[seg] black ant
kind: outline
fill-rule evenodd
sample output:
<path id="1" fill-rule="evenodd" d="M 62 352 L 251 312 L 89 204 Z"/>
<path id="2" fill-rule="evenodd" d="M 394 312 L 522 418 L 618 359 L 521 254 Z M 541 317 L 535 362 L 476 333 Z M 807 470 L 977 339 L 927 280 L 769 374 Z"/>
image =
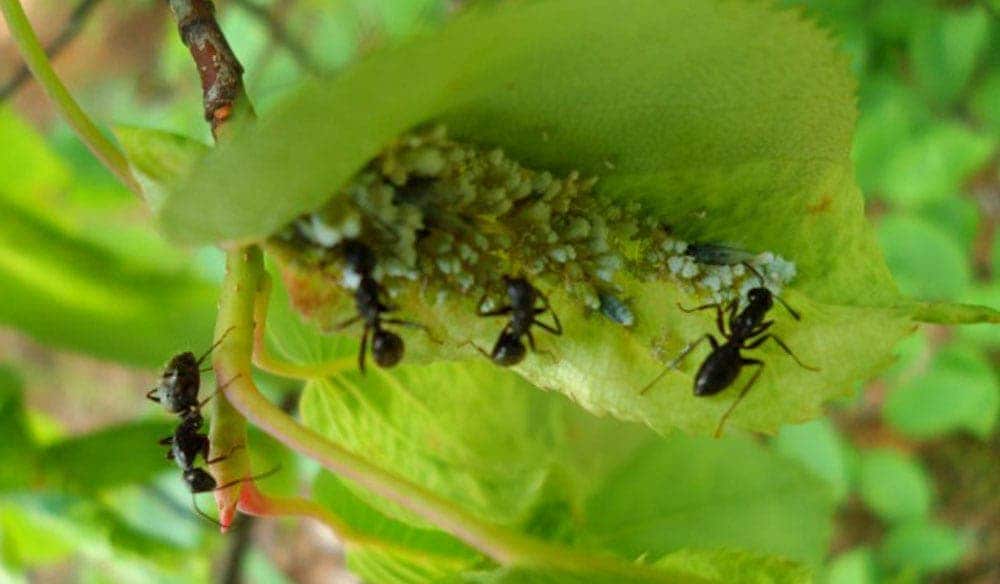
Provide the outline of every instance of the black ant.
<path id="1" fill-rule="evenodd" d="M 372 332 L 372 356 L 380 367 L 388 368 L 397 364 L 403 357 L 405 348 L 402 338 L 393 332 L 383 328 L 382 324 L 393 324 L 418 328 L 427 331 L 427 327 L 418 323 L 400 319 L 386 319 L 382 317 L 383 313 L 394 311 L 396 307 L 391 307 L 380 300 L 383 289 L 373 277 L 376 262 L 374 254 L 368 246 L 356 240 L 347 240 L 344 244 L 343 252 L 348 268 L 360 276 L 360 281 L 355 292 L 357 315 L 337 325 L 335 330 L 341 330 L 360 321 L 365 322 L 358 359 L 360 372 L 365 373 L 365 357 L 369 333 Z"/>
<path id="2" fill-rule="evenodd" d="M 225 489 L 237 484 L 266 477 L 278 470 L 277 468 L 255 476 L 235 480 L 219 485 L 213 476 L 205 469 L 195 466 L 197 455 L 201 454 L 207 466 L 224 460 L 243 445 L 236 445 L 225 454 L 214 458 L 209 458 L 210 442 L 208 436 L 200 431 L 204 423 L 200 412 L 193 412 L 182 420 L 173 435 L 160 440 L 159 444 L 171 447 L 166 457 L 176 462 L 183 472 L 182 476 L 192 495 L 192 506 L 201 517 L 216 524 L 222 526 L 201 510 L 198 506 L 194 497 L 196 494 Z"/>
<path id="3" fill-rule="evenodd" d="M 477 314 L 482 317 L 511 315 L 509 321 L 500 334 L 489 356 L 481 348 L 475 347 L 495 363 L 502 366 L 512 366 L 522 361 L 526 353 L 526 349 L 521 337 L 527 336 L 532 351 L 537 352 L 531 329 L 532 325 L 536 325 L 557 336 L 562 334 L 562 327 L 556 314 L 551 308 L 547 297 L 525 279 L 520 277 L 510 277 L 505 275 L 503 278 L 510 304 L 488 311 L 482 309 L 488 293 L 480 299 L 477 309 Z M 554 326 L 539 321 L 536 317 L 549 311 L 554 322 Z M 542 303 L 542 307 L 535 307 L 539 299 Z"/>
<path id="4" fill-rule="evenodd" d="M 743 366 L 756 366 L 756 370 L 733 403 L 721 417 L 714 437 L 719 437 L 728 418 L 762 373 L 765 363 L 758 359 L 749 359 L 742 356 L 741 351 L 757 348 L 769 339 L 773 339 L 799 366 L 812 372 L 820 369 L 802 363 L 785 343 L 774 334 L 763 334 L 774 324 L 773 320 L 765 321 L 767 313 L 773 306 L 773 299 L 777 299 L 796 321 L 801 320 L 801 316 L 779 297 L 764 286 L 764 278 L 745 261 L 745 266 L 761 280 L 761 286 L 753 288 L 747 293 L 748 305 L 738 314 L 739 298 L 733 299 L 725 308 L 718 302 L 687 309 L 678 303 L 678 308 L 687 313 L 714 308 L 716 312 L 716 325 L 719 332 L 727 341 L 721 345 L 710 332 L 705 334 L 679 354 L 668 367 L 639 392 L 643 395 L 670 370 L 677 366 L 681 360 L 703 341 L 708 339 L 713 349 L 695 374 L 693 391 L 696 396 L 709 396 L 717 394 L 729 387 L 737 378 Z M 726 331 L 724 312 L 728 313 L 729 332 Z"/>
<path id="5" fill-rule="evenodd" d="M 231 326 L 202 356 L 196 359 L 193 353 L 189 351 L 174 356 L 165 368 L 158 385 L 145 395 L 149 400 L 162 404 L 168 413 L 177 414 L 184 417 L 198 412 L 211 397 L 199 402 L 198 396 L 200 390 L 201 372 L 211 371 L 211 367 L 204 369 L 199 368 L 202 363 L 233 329 Z"/>

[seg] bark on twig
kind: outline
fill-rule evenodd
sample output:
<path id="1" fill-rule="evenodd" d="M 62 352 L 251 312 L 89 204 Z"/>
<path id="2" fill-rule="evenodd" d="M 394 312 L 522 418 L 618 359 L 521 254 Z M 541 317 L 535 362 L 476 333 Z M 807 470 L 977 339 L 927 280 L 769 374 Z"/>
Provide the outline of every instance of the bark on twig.
<path id="1" fill-rule="evenodd" d="M 54 60 L 80 33 L 88 17 L 96 7 L 100 4 L 103 0 L 82 0 L 73 10 L 61 32 L 46 48 L 46 53 L 50 60 Z M 31 72 L 27 65 L 22 65 L 5 85 L 0 88 L 0 102 L 4 101 L 15 94 L 25 82 L 31 78 Z"/>
<path id="2" fill-rule="evenodd" d="M 237 102 L 247 100 L 242 79 L 243 68 L 235 56 L 215 18 L 215 9 L 212 0 L 167 0 L 177 22 L 181 39 L 188 48 L 197 67 L 202 86 L 205 119 L 211 123 L 213 135 L 218 139 L 220 127 L 232 116 Z"/>

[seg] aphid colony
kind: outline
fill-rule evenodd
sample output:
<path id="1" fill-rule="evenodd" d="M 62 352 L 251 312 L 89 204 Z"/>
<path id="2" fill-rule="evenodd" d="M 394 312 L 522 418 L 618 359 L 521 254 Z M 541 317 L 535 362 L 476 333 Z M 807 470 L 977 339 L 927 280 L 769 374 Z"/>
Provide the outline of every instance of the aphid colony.
<path id="1" fill-rule="evenodd" d="M 359 321 L 365 323 L 358 363 L 363 372 L 369 335 L 373 359 L 383 368 L 397 364 L 404 355 L 403 339 L 383 326 L 387 324 L 424 328 L 422 324 L 382 315 L 393 310 L 391 298 L 414 286 L 434 301 L 481 296 L 475 312 L 484 317 L 509 317 L 491 352 L 475 347 L 500 366 L 516 365 L 527 355 L 524 340 L 536 351 L 533 326 L 559 336 L 563 328 L 539 285 L 561 288 L 589 309 L 597 310 L 621 326 L 631 326 L 636 318 L 619 296 L 614 277 L 622 269 L 637 279 L 672 279 L 688 290 L 714 301 L 697 309 L 716 308 L 718 327 L 726 342 L 721 344 L 706 334 L 714 349 L 695 377 L 695 395 L 713 395 L 733 384 L 743 364 L 759 367 L 732 407 L 758 379 L 763 362 L 743 358 L 739 351 L 754 348 L 770 338 L 791 354 L 777 336 L 763 335 L 772 322 L 763 319 L 781 290 L 795 275 L 795 265 L 771 253 L 753 254 L 723 245 L 691 244 L 671 236 L 671 230 L 635 204 L 618 205 L 593 195 L 596 179 L 583 179 L 575 172 L 562 178 L 523 167 L 499 150 L 485 151 L 448 139 L 442 127 L 403 136 L 389 146 L 320 210 L 302 216 L 269 240 L 268 249 L 286 262 L 325 276 L 331 284 L 353 292 L 357 316 L 335 326 L 340 329 Z M 694 346 L 671 363 L 675 366 Z M 539 320 L 547 312 L 552 323 Z"/>
<path id="2" fill-rule="evenodd" d="M 180 418 L 180 422 L 173 434 L 160 440 L 159 444 L 170 447 L 166 458 L 175 461 L 182 471 L 182 476 L 192 495 L 192 504 L 197 513 L 207 520 L 215 522 L 198 508 L 194 498 L 195 494 L 225 489 L 242 482 L 263 477 L 273 471 L 253 477 L 236 480 L 220 485 L 207 470 L 196 466 L 197 455 L 201 454 L 204 464 L 211 465 L 226 459 L 238 446 L 226 454 L 209 459 L 210 444 L 208 436 L 201 432 L 204 422 L 201 409 L 215 394 L 211 395 L 203 400 L 199 400 L 200 383 L 202 370 L 201 365 L 214 348 L 219 346 L 228 331 L 197 360 L 192 352 L 185 352 L 174 356 L 163 371 L 158 385 L 146 394 L 147 398 L 162 405 L 168 413 L 175 414 Z M 225 389 L 225 385 L 216 390 Z"/>

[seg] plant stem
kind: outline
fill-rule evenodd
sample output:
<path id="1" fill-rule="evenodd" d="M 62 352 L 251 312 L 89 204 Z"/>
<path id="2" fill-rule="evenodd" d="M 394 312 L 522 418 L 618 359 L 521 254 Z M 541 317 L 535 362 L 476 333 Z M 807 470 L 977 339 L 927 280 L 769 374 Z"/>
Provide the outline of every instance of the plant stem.
<path id="1" fill-rule="evenodd" d="M 376 466 L 299 423 L 261 395 L 252 381 L 250 357 L 253 345 L 255 306 L 258 295 L 267 288 L 267 278 L 259 248 L 252 246 L 227 252 L 227 271 L 220 300 L 217 333 L 233 328 L 216 352 L 213 362 L 219 380 L 234 379 L 224 390 L 230 403 L 251 422 L 281 442 L 303 455 L 318 461 L 322 466 L 388 500 L 397 504 L 447 532 L 501 564 L 553 568 L 575 572 L 614 574 L 651 582 L 692 582 L 690 573 L 684 575 L 635 564 L 609 556 L 566 548 L 527 537 L 506 528 L 490 524 L 421 486 Z"/>
<path id="2" fill-rule="evenodd" d="M 4 15 L 11 34 L 26 64 L 58 110 L 74 130 L 78 136 L 101 162 L 110 171 L 131 191 L 141 195 L 142 189 L 132 174 L 127 161 L 122 153 L 100 130 L 72 97 L 53 69 L 47 56 L 28 20 L 21 5 L 18 0 L 0 0 L 0 10 Z"/>
<path id="3" fill-rule="evenodd" d="M 356 359 L 352 357 L 337 359 L 322 363 L 314 364 L 302 364 L 292 363 L 275 356 L 268 350 L 266 342 L 266 316 L 272 286 L 269 278 L 264 277 L 260 290 L 255 301 L 254 318 L 255 327 L 254 336 L 253 362 L 259 368 L 270 373 L 284 377 L 295 379 L 305 380 L 325 378 L 346 371 L 355 366 Z"/>
<path id="4" fill-rule="evenodd" d="M 46 47 L 46 53 L 50 61 L 56 58 L 78 35 L 83 30 L 86 19 L 103 0 L 82 0 L 70 14 L 63 29 Z M 31 70 L 24 64 L 10 79 L 7 83 L 0 88 L 0 103 L 15 94 L 24 83 L 31 78 Z"/>

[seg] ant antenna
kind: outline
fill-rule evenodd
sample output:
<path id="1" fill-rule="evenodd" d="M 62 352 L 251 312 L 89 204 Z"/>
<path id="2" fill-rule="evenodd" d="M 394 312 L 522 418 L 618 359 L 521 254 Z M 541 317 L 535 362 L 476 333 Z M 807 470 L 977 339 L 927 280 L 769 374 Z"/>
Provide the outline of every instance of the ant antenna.
<path id="1" fill-rule="evenodd" d="M 219 346 L 230 332 L 235 329 L 235 326 L 232 326 L 227 329 L 219 339 L 196 361 L 199 366 L 204 360 L 215 348 Z"/>
<path id="2" fill-rule="evenodd" d="M 801 320 L 800 314 L 789 306 L 778 294 L 771 292 L 771 294 L 789 313 L 795 320 Z M 766 287 L 766 282 L 763 276 L 748 262 L 744 261 L 742 264 L 755 275 L 757 276 L 760 281 L 762 287 Z"/>
<path id="3" fill-rule="evenodd" d="M 195 492 L 191 494 L 192 500 L 192 507 L 201 518 L 222 528 L 228 528 L 215 519 L 208 515 L 200 509 L 196 502 Z"/>
<path id="4" fill-rule="evenodd" d="M 219 386 L 207 397 L 199 403 L 198 407 L 199 409 L 203 407 L 216 395 L 221 391 L 224 391 L 231 383 L 240 378 L 242 374 L 238 372 L 238 374 L 232 377 L 226 381 L 223 385 Z"/>

